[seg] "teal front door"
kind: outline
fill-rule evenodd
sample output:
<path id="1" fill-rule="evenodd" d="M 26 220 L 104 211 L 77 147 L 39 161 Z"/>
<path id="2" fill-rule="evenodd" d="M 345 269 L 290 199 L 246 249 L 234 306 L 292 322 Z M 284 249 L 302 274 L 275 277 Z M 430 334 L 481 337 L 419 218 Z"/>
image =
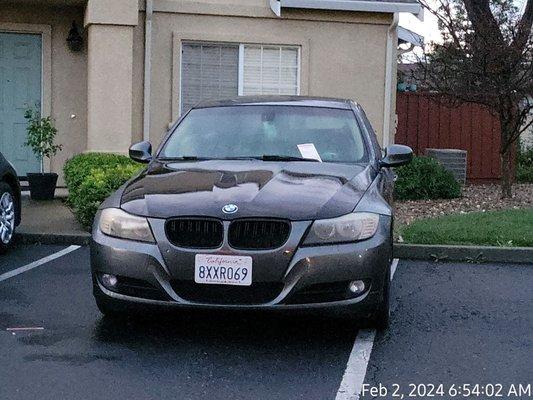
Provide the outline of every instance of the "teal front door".
<path id="1" fill-rule="evenodd" d="M 26 138 L 26 121 L 24 117 L 24 111 L 28 106 L 39 107 L 41 101 L 42 47 L 41 36 L 32 34 L 6 33 L 0 32 L 0 151 L 14 166 L 19 176 L 23 176 L 30 172 L 40 172 L 40 161 L 36 158 L 28 147 L 24 145 Z"/>

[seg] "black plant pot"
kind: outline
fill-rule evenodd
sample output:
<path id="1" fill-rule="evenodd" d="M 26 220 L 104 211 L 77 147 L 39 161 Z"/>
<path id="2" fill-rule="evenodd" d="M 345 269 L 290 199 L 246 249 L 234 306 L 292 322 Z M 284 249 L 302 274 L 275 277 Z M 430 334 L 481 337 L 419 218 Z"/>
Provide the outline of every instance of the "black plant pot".
<path id="1" fill-rule="evenodd" d="M 30 191 L 31 199 L 36 200 L 50 200 L 54 199 L 55 191 L 58 178 L 58 175 L 54 173 L 28 173 L 27 175 Z"/>

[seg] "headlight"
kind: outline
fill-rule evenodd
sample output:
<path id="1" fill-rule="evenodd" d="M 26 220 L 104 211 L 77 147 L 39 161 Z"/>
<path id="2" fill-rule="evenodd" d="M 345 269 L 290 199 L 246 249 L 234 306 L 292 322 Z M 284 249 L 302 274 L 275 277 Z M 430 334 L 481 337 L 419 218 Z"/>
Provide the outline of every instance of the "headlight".
<path id="1" fill-rule="evenodd" d="M 100 217 L 99 226 L 101 231 L 105 234 L 114 237 L 137 241 L 154 243 L 155 240 L 148 222 L 146 218 L 132 215 L 118 208 L 109 208 L 103 210 Z"/>
<path id="2" fill-rule="evenodd" d="M 377 231 L 379 220 L 379 215 L 371 213 L 352 213 L 337 218 L 321 220 L 316 220 L 313 224 L 304 242 L 304 245 L 315 244 L 333 243 L 352 242 L 367 239 L 373 236 Z"/>

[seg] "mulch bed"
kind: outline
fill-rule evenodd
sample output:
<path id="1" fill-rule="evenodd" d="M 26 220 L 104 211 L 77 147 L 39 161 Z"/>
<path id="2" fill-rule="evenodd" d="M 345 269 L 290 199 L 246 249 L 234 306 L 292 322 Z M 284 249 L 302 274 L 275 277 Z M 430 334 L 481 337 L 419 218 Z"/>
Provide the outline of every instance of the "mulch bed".
<path id="1" fill-rule="evenodd" d="M 533 184 L 517 184 L 513 186 L 513 197 L 509 199 L 502 199 L 500 185 L 494 184 L 478 184 L 476 185 L 465 185 L 463 188 L 463 196 L 457 199 L 437 200 L 396 201 L 394 206 L 397 225 L 407 225 L 417 219 L 436 217 L 451 214 L 456 214 L 479 211 L 478 212 L 508 209 L 527 208 L 533 208 Z"/>

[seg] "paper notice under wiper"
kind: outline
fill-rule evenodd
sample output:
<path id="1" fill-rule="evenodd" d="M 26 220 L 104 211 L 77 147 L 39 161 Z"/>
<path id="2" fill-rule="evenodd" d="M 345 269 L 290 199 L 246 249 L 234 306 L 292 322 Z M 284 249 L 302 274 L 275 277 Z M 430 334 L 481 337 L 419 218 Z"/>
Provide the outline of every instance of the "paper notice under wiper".
<path id="1" fill-rule="evenodd" d="M 322 160 L 314 144 L 312 143 L 308 143 L 306 144 L 301 144 L 297 145 L 298 149 L 300 153 L 303 158 L 312 159 L 322 162 Z"/>

